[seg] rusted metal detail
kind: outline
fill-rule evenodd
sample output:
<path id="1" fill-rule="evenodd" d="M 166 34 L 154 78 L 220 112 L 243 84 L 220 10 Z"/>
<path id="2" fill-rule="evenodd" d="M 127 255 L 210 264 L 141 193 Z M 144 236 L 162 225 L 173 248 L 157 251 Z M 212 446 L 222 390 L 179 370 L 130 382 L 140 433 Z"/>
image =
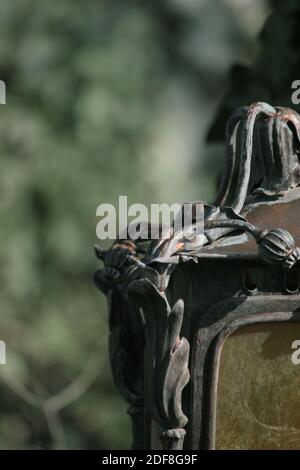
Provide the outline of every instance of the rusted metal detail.
<path id="1" fill-rule="evenodd" d="M 164 292 L 170 274 L 168 269 L 164 269 L 161 273 L 143 265 L 136 255 L 136 250 L 127 243 L 117 243 L 110 250 L 104 251 L 96 247 L 96 254 L 104 263 L 104 268 L 95 275 L 95 283 L 108 296 L 110 316 L 110 360 L 115 382 L 121 394 L 130 405 L 130 413 L 132 417 L 135 440 L 133 447 L 138 448 L 140 444 L 137 440 L 144 434 L 137 431 L 141 421 L 138 411 L 143 403 L 143 396 L 137 394 L 137 390 L 143 393 L 145 392 L 152 419 L 162 427 L 161 437 L 163 445 L 170 449 L 182 449 L 185 432 L 183 428 L 188 420 L 181 408 L 181 392 L 189 380 L 188 362 L 189 358 L 189 343 L 186 338 L 179 336 L 183 318 L 184 305 L 180 298 L 171 308 Z M 142 376 L 141 367 L 145 367 L 147 371 L 143 389 L 139 388 Z M 146 336 L 145 356 L 138 333 Z M 138 310 L 141 306 L 143 310 L 143 332 L 140 328 L 142 319 Z M 136 362 L 136 368 L 130 360 Z"/>
<path id="2" fill-rule="evenodd" d="M 208 221 L 205 225 L 206 230 L 216 227 L 224 227 L 233 228 L 247 232 L 254 238 L 259 247 L 259 257 L 267 263 L 280 264 L 284 267 L 289 268 L 293 267 L 300 257 L 300 249 L 295 246 L 295 242 L 292 236 L 287 230 L 278 228 L 269 230 L 267 229 L 261 230 L 250 223 L 239 220 L 227 221 L 218 220 L 214 221 Z"/>
<path id="3" fill-rule="evenodd" d="M 110 337 L 110 359 L 114 378 L 119 391 L 129 404 L 134 426 L 134 448 L 152 448 L 160 437 L 164 449 L 199 448 L 214 448 L 215 436 L 215 410 L 217 397 L 218 363 L 223 342 L 234 329 L 252 322 L 299 321 L 300 302 L 299 287 L 288 288 L 287 274 L 299 269 L 300 249 L 300 117 L 291 109 L 271 106 L 265 103 L 255 103 L 237 110 L 228 123 L 226 134 L 226 167 L 220 190 L 214 205 L 204 205 L 204 232 L 202 237 L 193 237 L 194 225 L 200 222 L 194 217 L 191 225 L 180 230 L 172 226 L 167 237 L 149 241 L 151 226 L 145 224 L 145 238 L 130 240 L 127 232 L 108 250 L 96 249 L 96 254 L 105 266 L 95 274 L 95 283 L 109 299 Z M 150 437 L 154 431 L 156 438 Z"/>
<path id="4" fill-rule="evenodd" d="M 133 449 L 140 449 L 144 447 L 144 438 L 143 425 L 144 419 L 143 364 L 144 336 L 143 324 L 139 312 L 139 307 L 128 298 L 124 284 L 124 278 L 129 270 L 139 266 L 135 258 L 136 254 L 135 245 L 130 245 L 126 242 L 125 244 L 116 243 L 111 249 L 106 251 L 95 248 L 96 256 L 101 259 L 104 265 L 103 269 L 96 272 L 94 276 L 94 284 L 106 295 L 108 304 L 110 333 L 109 340 L 109 354 L 112 373 L 115 384 L 119 392 L 129 405 L 128 412 L 132 420 L 133 430 Z"/>

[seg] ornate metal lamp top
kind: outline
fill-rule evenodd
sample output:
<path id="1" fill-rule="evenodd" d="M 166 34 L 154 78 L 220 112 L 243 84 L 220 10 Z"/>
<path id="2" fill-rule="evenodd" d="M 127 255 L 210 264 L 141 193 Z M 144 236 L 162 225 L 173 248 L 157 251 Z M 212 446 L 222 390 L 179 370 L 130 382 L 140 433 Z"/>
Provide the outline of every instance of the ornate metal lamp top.
<path id="1" fill-rule="evenodd" d="M 293 192 L 300 184 L 300 116 L 290 108 L 273 107 L 265 103 L 259 102 L 247 107 L 239 108 L 228 121 L 226 132 L 226 163 L 220 188 L 213 206 L 206 204 L 204 213 L 206 241 L 199 247 L 197 239 L 197 245 L 193 246 L 191 242 L 191 227 L 187 227 L 185 231 L 178 232 L 171 230 L 168 239 L 155 240 L 147 244 L 143 239 L 135 241 L 131 240 L 118 240 L 112 249 L 122 248 L 127 249 L 131 263 L 138 269 L 158 263 L 173 264 L 200 256 L 203 251 L 207 250 L 207 245 L 219 246 L 214 242 L 228 236 L 233 231 L 239 229 L 252 234 L 258 243 L 261 238 L 261 234 L 266 232 L 247 225 L 245 215 L 260 206 L 271 205 L 281 200 L 297 198 L 300 194 Z M 286 250 L 291 252 L 293 243 L 289 237 L 283 237 L 286 244 Z M 96 247 L 96 253 L 99 258 L 107 259 L 108 255 Z M 189 247 L 188 252 L 185 248 L 187 240 Z"/>
<path id="2" fill-rule="evenodd" d="M 110 344 L 111 363 L 116 383 L 120 391 L 134 409 L 134 424 L 136 431 L 135 446 L 144 446 L 139 437 L 139 429 L 143 405 L 143 397 L 146 393 L 151 417 L 161 428 L 164 445 L 169 448 L 181 448 L 183 444 L 184 429 L 187 419 L 182 409 L 181 394 L 189 379 L 189 342 L 180 335 L 184 309 L 183 301 L 179 298 L 171 307 L 166 292 L 169 278 L 179 262 L 193 261 L 198 262 L 201 258 L 238 256 L 242 258 L 255 257 L 265 263 L 290 268 L 300 259 L 300 250 L 296 246 L 300 241 L 300 229 L 292 225 L 290 218 L 283 218 L 281 207 L 283 203 L 300 200 L 300 116 L 289 108 L 273 107 L 265 103 L 260 102 L 237 110 L 229 120 L 226 131 L 226 164 L 219 192 L 213 205 L 204 205 L 204 236 L 200 245 L 196 236 L 193 243 L 193 224 L 179 231 L 172 229 L 168 238 L 147 242 L 143 239 L 133 240 L 126 238 L 116 241 L 108 251 L 95 247 L 96 256 L 103 261 L 104 268 L 95 273 L 95 283 L 109 298 L 111 335 Z M 276 228 L 276 216 L 280 215 L 285 227 Z M 147 373 L 144 381 L 142 372 L 144 361 Z M 144 332 L 146 348 L 144 357 Z M 269 216 L 271 208 L 276 210 Z M 144 312 L 141 318 L 139 309 Z"/>

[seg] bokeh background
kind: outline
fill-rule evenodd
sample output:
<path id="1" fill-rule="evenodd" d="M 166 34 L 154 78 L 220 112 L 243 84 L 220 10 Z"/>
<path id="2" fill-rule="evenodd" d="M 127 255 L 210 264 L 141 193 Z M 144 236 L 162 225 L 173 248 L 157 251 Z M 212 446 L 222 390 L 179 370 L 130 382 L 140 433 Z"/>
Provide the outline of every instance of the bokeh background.
<path id="1" fill-rule="evenodd" d="M 0 338 L 7 343 L 7 365 L 0 367 L 0 449 L 52 449 L 56 448 L 99 449 L 130 448 L 130 424 L 125 405 L 114 388 L 108 364 L 107 343 L 107 314 L 105 300 L 90 282 L 97 265 L 91 248 L 96 241 L 96 207 L 103 202 L 117 204 L 119 195 L 127 195 L 130 203 L 182 202 L 203 199 L 211 202 L 223 162 L 222 143 L 226 118 L 234 107 L 261 99 L 290 106 L 290 81 L 299 78 L 299 6 L 296 1 L 238 0 L 52 0 L 3 0 L 0 4 L 0 78 L 7 84 L 7 104 L 1 106 L 0 133 Z M 257 36 L 269 16 L 262 36 Z"/>

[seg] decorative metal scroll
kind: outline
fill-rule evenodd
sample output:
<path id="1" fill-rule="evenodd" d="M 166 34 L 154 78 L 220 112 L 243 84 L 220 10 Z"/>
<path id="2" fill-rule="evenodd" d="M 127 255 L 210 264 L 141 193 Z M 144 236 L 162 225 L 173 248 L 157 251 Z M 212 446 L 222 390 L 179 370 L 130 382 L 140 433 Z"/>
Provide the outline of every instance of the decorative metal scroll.
<path id="1" fill-rule="evenodd" d="M 188 368 L 189 352 L 189 343 L 185 337 L 180 338 L 180 333 L 184 311 L 184 303 L 180 298 L 171 309 L 164 293 L 159 291 L 157 287 L 147 279 L 132 282 L 129 287 L 129 293 L 136 303 L 142 306 L 145 318 L 146 343 L 145 360 L 145 384 L 150 405 L 151 416 L 162 428 L 162 438 L 165 449 L 182 449 L 185 432 L 184 428 L 188 420 L 182 410 L 181 401 L 182 390 L 188 382 L 190 376 Z"/>

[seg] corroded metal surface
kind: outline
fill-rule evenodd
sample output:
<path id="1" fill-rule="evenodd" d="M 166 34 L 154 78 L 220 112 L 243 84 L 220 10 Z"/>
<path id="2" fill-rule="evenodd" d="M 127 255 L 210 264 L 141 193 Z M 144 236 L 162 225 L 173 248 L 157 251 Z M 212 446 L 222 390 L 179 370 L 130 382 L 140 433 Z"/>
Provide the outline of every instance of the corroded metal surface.
<path id="1" fill-rule="evenodd" d="M 300 188 L 290 191 L 279 200 L 281 201 L 264 202 L 247 208 L 242 213 L 250 223 L 262 229 L 266 228 L 271 229 L 277 226 L 282 226 L 292 234 L 297 246 L 300 246 Z M 199 258 L 203 253 L 218 254 L 226 254 L 257 255 L 257 248 L 255 242 L 252 237 L 246 234 L 241 237 L 237 235 L 224 237 L 216 241 L 210 245 L 204 247 L 199 254 Z"/>
<path id="2" fill-rule="evenodd" d="M 162 447 L 170 449 L 193 448 L 214 448 L 216 427 L 216 408 L 219 358 L 222 345 L 230 333 L 243 325 L 262 322 L 299 321 L 300 304 L 298 267 L 300 239 L 300 164 L 300 117 L 290 108 L 275 108 L 265 103 L 256 103 L 247 108 L 240 108 L 229 121 L 226 133 L 226 151 L 227 161 L 222 184 L 214 205 L 204 205 L 204 236 L 200 245 L 190 226 L 178 231 L 171 229 L 168 238 L 150 241 L 122 239 L 115 242 L 111 249 L 104 251 L 96 247 L 96 254 L 105 266 L 95 274 L 95 283 L 108 297 L 111 337 L 110 356 L 114 379 L 120 392 L 135 411 L 131 413 L 134 427 L 134 447 L 154 448 L 160 438 Z M 296 269 L 297 277 L 296 284 L 292 278 Z"/>

